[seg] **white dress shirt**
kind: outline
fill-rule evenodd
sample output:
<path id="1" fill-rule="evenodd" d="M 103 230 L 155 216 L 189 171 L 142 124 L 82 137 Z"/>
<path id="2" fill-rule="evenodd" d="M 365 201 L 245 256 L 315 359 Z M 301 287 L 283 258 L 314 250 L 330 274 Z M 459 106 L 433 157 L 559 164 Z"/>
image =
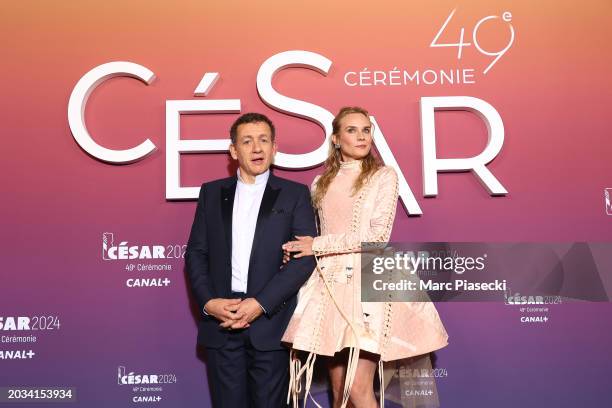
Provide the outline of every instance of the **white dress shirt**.
<path id="1" fill-rule="evenodd" d="M 232 271 L 231 290 L 235 292 L 247 292 L 248 275 L 249 263 L 254 236 L 258 215 L 262 199 L 269 176 L 270 171 L 257 175 L 253 184 L 244 183 L 238 168 L 238 179 L 234 199 L 232 221 L 232 246 L 231 267 Z"/>

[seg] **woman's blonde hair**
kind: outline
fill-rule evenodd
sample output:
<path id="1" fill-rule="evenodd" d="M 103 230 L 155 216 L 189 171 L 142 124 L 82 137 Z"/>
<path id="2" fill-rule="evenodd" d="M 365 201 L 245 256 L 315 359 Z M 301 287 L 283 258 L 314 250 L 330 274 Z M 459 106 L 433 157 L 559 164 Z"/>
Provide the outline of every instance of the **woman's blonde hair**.
<path id="1" fill-rule="evenodd" d="M 332 138 L 330 138 L 330 144 L 328 157 L 325 162 L 325 170 L 316 183 L 312 197 L 312 203 L 315 208 L 320 208 L 320 204 L 328 189 L 332 181 L 339 171 L 342 158 L 340 149 L 335 148 Z M 352 193 L 353 195 L 359 191 L 367 180 L 381 167 L 381 163 L 373 153 L 372 148 L 362 160 L 361 172 L 353 184 Z M 369 120 L 369 113 L 363 108 L 354 106 L 342 107 L 332 122 L 332 133 L 338 137 L 341 129 L 341 121 L 345 116 L 355 113 L 362 114 Z"/>

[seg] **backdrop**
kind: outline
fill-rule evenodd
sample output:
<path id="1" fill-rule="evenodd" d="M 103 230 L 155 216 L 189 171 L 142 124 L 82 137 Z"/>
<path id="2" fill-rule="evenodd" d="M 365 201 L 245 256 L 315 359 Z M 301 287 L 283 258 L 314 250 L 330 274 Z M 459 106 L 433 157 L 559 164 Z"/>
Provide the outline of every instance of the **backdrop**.
<path id="1" fill-rule="evenodd" d="M 129 406 L 140 403 L 168 407 L 209 407 L 210 399 L 203 358 L 196 350 L 196 317 L 185 280 L 183 256 L 200 183 L 231 175 L 235 169 L 226 152 L 229 125 L 242 113 L 258 110 L 276 123 L 279 152 L 276 175 L 309 184 L 321 171 L 331 117 L 344 105 L 367 107 L 376 122 L 376 145 L 383 158 L 401 173 L 402 193 L 392 234 L 393 241 L 569 242 L 611 240 L 612 211 L 606 189 L 612 187 L 612 144 L 607 131 L 612 100 L 610 1 L 537 1 L 451 1 L 305 2 L 210 2 L 198 1 L 12 2 L 4 5 L 1 19 L 2 205 L 0 312 L 0 386 L 9 406 L 20 394 L 7 389 L 45 388 L 72 389 L 75 407 Z M 612 310 L 608 302 L 547 304 L 546 321 L 525 322 L 532 314 L 504 302 L 436 304 L 449 335 L 449 346 L 436 352 L 435 373 L 442 407 L 603 406 L 610 403 L 609 374 L 612 364 Z M 608 268 L 601 277 L 609 289 L 612 277 Z"/>

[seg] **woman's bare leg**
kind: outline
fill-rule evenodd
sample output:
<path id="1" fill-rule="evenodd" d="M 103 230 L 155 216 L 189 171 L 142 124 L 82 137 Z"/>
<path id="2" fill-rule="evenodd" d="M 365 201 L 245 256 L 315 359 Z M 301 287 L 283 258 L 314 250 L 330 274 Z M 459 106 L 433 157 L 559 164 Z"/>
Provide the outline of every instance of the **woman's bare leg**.
<path id="1" fill-rule="evenodd" d="M 361 352 L 357 367 L 353 384 L 351 389 L 349 398 L 355 408 L 376 408 L 378 405 L 374 391 L 374 378 L 379 358 L 377 355 L 365 352 Z"/>
<path id="2" fill-rule="evenodd" d="M 348 407 L 361 408 L 376 408 L 378 405 L 374 392 L 373 383 L 379 357 L 377 355 L 361 351 L 353 383 L 350 391 Z M 329 369 L 333 395 L 333 407 L 337 408 L 341 406 L 347 364 L 348 354 L 345 349 L 343 352 L 338 353 L 330 360 Z"/>
<path id="3" fill-rule="evenodd" d="M 339 408 L 341 405 L 344 386 L 344 381 L 346 373 L 348 355 L 345 351 L 341 351 L 331 358 L 330 358 L 328 366 L 333 397 L 333 408 Z"/>

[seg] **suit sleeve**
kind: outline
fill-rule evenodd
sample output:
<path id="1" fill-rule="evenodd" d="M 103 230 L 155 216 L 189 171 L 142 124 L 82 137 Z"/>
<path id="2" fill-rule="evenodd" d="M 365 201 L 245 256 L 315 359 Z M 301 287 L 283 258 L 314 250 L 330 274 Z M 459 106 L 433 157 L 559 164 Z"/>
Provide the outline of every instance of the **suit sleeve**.
<path id="1" fill-rule="evenodd" d="M 391 167 L 385 167 L 378 171 L 382 172 L 377 179 L 377 189 L 375 202 L 372 217 L 364 222 L 369 222 L 369 226 L 365 232 L 360 231 L 332 234 L 328 234 L 317 237 L 313 240 L 313 252 L 317 255 L 340 254 L 354 252 L 361 252 L 362 244 L 366 242 L 379 243 L 387 243 L 390 237 L 396 211 L 398 195 L 398 178 L 395 170 Z"/>
<path id="2" fill-rule="evenodd" d="M 286 300 L 295 295 L 314 270 L 315 264 L 313 255 L 290 260 L 285 266 L 280 269 L 255 298 L 269 315 L 273 315 Z M 305 185 L 300 194 L 294 211 L 292 220 L 291 237 L 296 235 L 305 236 L 316 236 L 316 228 L 314 214 L 310 199 L 310 193 Z"/>
<path id="3" fill-rule="evenodd" d="M 203 311 L 204 306 L 208 301 L 214 297 L 210 288 L 209 266 L 208 259 L 208 241 L 206 223 L 205 206 L 205 196 L 206 192 L 205 185 L 201 186 L 200 193 L 193 223 L 186 250 L 185 256 L 186 268 L 190 283 L 191 290 L 199 306 L 199 310 Z"/>

